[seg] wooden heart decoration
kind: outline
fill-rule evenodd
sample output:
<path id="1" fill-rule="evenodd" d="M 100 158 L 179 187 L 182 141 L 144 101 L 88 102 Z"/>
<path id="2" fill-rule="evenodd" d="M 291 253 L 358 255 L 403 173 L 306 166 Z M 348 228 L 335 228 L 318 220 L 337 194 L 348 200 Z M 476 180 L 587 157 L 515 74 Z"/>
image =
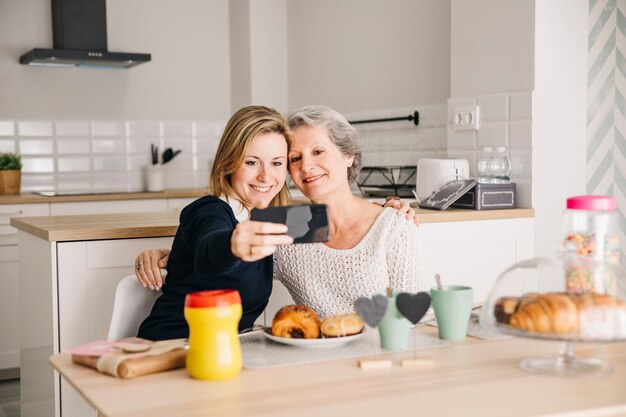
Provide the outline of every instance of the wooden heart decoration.
<path id="1" fill-rule="evenodd" d="M 396 304 L 398 311 L 412 323 L 417 324 L 426 313 L 431 303 L 431 299 L 429 294 L 425 292 L 420 292 L 416 294 L 400 293 L 396 298 Z"/>
<path id="2" fill-rule="evenodd" d="M 354 306 L 357 313 L 369 327 L 375 328 L 383 318 L 387 309 L 388 300 L 385 296 L 379 294 L 374 296 L 370 299 L 366 297 L 360 297 L 354 302 Z"/>

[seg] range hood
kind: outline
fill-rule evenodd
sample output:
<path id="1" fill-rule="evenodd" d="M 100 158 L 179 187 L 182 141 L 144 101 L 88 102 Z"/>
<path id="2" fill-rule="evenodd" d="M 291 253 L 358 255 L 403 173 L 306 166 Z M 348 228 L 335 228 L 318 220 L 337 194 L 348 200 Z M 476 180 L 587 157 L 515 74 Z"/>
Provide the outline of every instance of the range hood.
<path id="1" fill-rule="evenodd" d="M 35 48 L 20 57 L 20 64 L 36 66 L 78 67 L 119 68 L 129 68 L 151 60 L 151 55 L 143 53 L 109 52 L 107 48 L 106 13 L 106 0 L 52 0 L 53 49 Z"/>

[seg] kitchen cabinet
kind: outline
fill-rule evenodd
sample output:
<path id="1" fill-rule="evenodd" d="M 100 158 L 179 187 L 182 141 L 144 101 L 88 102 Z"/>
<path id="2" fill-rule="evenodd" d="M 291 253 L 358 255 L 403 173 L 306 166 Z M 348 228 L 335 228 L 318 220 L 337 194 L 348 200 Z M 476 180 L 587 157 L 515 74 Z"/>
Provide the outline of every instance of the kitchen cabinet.
<path id="1" fill-rule="evenodd" d="M 147 247 L 171 247 L 172 237 L 135 239 L 122 239 L 72 242 L 50 242 L 20 231 L 20 255 L 31 254 L 37 258 L 39 262 L 31 262 L 22 255 L 19 266 L 21 290 L 19 303 L 21 310 L 21 413 L 23 417 L 96 416 L 95 411 L 75 391 L 67 382 L 61 380 L 47 364 L 47 358 L 51 355 L 94 340 L 106 339 L 112 310 L 115 291 L 118 281 L 125 276 L 133 273 L 135 254 Z"/>
<path id="2" fill-rule="evenodd" d="M 18 368 L 20 363 L 19 350 L 19 317 L 17 316 L 19 309 L 18 299 L 19 293 L 18 250 L 17 243 L 18 231 L 10 225 L 9 218 L 21 216 L 41 216 L 50 214 L 48 204 L 30 204 L 28 205 L 0 205 L 0 336 L 0 369 Z"/>
<path id="3" fill-rule="evenodd" d="M 9 225 L 10 217 L 25 216 L 72 215 L 103 213 L 101 214 L 144 212 L 180 211 L 188 204 L 194 201 L 197 197 L 177 197 L 175 198 L 133 199 L 127 200 L 123 199 L 99 201 L 81 201 L 14 204 L 0 204 L 0 335 L 0 369 L 18 368 L 20 364 L 19 353 L 19 321 L 18 312 L 19 278 L 17 238 L 18 234 L 17 230 Z M 40 197 L 39 201 L 45 201 L 49 197 Z"/>
<path id="4" fill-rule="evenodd" d="M 196 198 L 171 198 L 167 200 L 167 210 L 170 211 L 180 212 L 184 207 L 196 200 Z"/>

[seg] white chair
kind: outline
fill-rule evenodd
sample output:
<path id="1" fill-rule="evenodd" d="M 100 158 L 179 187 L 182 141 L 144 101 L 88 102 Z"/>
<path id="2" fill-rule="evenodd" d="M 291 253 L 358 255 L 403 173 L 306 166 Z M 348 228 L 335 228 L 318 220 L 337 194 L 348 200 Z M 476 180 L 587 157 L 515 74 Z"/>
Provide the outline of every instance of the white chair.
<path id="1" fill-rule="evenodd" d="M 145 288 L 140 284 L 135 275 L 130 275 L 123 278 L 117 285 L 113 309 L 108 336 L 108 341 L 113 341 L 128 337 L 136 336 L 141 323 L 149 314 L 156 299 L 161 295 L 162 291 L 155 291 Z"/>

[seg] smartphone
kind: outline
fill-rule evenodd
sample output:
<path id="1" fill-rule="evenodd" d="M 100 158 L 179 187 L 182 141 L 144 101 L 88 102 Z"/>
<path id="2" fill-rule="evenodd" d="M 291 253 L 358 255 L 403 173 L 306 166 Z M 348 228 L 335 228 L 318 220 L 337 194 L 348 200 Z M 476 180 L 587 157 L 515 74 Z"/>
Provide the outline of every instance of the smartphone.
<path id="1" fill-rule="evenodd" d="M 310 205 L 284 206 L 270 207 L 263 209 L 252 209 L 250 220 L 285 224 L 289 227 L 287 234 L 293 237 L 295 243 L 327 242 L 330 238 L 330 232 L 328 210 L 327 206 L 323 204 L 314 204 Z"/>

